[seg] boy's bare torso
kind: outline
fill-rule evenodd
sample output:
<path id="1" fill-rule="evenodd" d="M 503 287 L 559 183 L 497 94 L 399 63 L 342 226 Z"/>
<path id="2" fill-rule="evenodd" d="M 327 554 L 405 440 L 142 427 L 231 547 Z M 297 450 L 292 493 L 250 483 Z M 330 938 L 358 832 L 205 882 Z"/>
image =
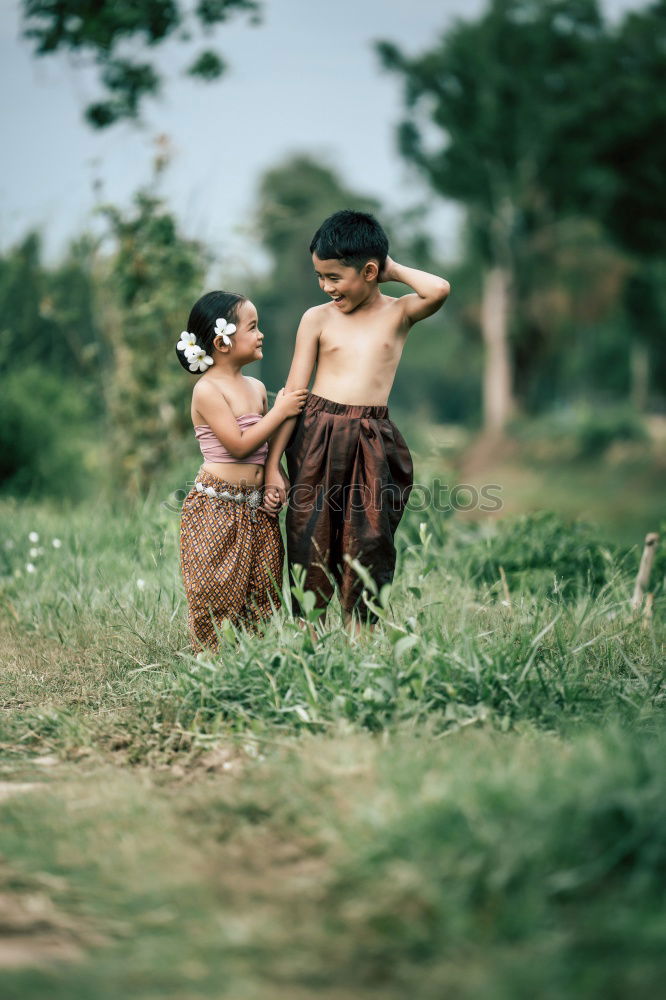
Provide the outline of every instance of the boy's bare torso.
<path id="1" fill-rule="evenodd" d="M 316 307 L 311 311 L 320 323 L 318 342 L 316 377 L 311 391 L 315 394 L 348 405 L 386 405 L 388 400 L 409 327 L 406 321 L 398 299 L 380 294 L 369 308 L 360 308 L 349 314 L 344 314 L 331 302 Z"/>

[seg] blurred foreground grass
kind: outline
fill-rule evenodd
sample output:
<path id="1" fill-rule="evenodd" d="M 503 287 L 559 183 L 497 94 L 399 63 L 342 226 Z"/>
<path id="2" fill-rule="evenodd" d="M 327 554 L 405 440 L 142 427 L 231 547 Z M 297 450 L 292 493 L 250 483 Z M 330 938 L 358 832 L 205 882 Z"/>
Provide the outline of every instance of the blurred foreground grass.
<path id="1" fill-rule="evenodd" d="M 666 832 L 664 773 L 664 558 L 655 565 L 653 620 L 630 616 L 627 608 L 643 537 L 624 547 L 603 528 L 570 525 L 552 512 L 479 525 L 428 511 L 410 511 L 401 530 L 400 572 L 376 633 L 350 644 L 332 607 L 317 643 L 281 614 L 261 638 L 224 636 L 220 656 L 195 659 L 189 654 L 177 558 L 178 515 L 154 497 L 136 508 L 88 507 L 70 510 L 7 501 L 3 503 L 3 697 L 0 790 L 0 891 L 4 906 L 0 969 L 3 998 L 84 1000 L 127 998 L 374 998 L 653 997 L 664 974 Z"/>

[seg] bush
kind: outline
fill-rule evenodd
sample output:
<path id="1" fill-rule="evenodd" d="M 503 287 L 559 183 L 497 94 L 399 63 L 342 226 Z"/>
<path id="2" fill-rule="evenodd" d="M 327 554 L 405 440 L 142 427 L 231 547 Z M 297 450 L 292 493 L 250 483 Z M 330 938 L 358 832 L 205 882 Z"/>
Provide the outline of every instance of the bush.
<path id="1" fill-rule="evenodd" d="M 504 568 L 509 586 L 520 590 L 537 591 L 549 585 L 564 595 L 569 595 L 580 585 L 587 585 L 596 594 L 606 581 L 609 546 L 593 526 L 581 521 L 568 522 L 552 511 L 539 511 L 499 522 L 495 535 L 476 540 L 465 548 L 461 558 L 472 575 L 489 584 L 497 582 L 500 577 L 500 566 Z"/>
<path id="2" fill-rule="evenodd" d="M 0 404 L 0 489 L 4 494 L 71 496 L 78 495 L 85 481 L 83 446 L 89 416 L 87 403 L 77 385 L 38 367 L 13 372 L 4 379 L 4 390 Z"/>
<path id="3" fill-rule="evenodd" d="M 581 410 L 573 429 L 577 446 L 578 456 L 582 458 L 594 457 L 604 452 L 614 441 L 626 441 L 645 442 L 650 438 L 638 414 L 625 406 L 616 408 Z"/>

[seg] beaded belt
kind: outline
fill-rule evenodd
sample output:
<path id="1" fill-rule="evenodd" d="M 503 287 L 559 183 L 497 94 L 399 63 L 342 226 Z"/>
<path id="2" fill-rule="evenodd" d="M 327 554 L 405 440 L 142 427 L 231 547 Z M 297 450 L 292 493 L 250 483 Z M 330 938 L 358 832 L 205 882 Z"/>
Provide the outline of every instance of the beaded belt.
<path id="1" fill-rule="evenodd" d="M 228 501 L 232 501 L 238 504 L 246 503 L 250 508 L 250 517 L 252 521 L 256 521 L 256 511 L 262 504 L 262 491 L 256 488 L 249 493 L 240 493 L 234 494 L 227 490 L 217 491 L 213 486 L 206 486 L 202 483 L 198 481 L 194 484 L 197 492 L 202 493 L 210 497 Z"/>

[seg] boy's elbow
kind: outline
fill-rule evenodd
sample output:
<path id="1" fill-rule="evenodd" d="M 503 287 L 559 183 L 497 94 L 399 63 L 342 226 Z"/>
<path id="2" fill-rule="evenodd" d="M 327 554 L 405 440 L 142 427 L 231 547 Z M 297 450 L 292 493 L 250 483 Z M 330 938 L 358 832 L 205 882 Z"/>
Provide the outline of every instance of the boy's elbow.
<path id="1" fill-rule="evenodd" d="M 437 290 L 437 302 L 443 303 L 448 297 L 450 293 L 451 288 L 450 284 L 447 280 L 442 278 L 439 283 Z"/>

